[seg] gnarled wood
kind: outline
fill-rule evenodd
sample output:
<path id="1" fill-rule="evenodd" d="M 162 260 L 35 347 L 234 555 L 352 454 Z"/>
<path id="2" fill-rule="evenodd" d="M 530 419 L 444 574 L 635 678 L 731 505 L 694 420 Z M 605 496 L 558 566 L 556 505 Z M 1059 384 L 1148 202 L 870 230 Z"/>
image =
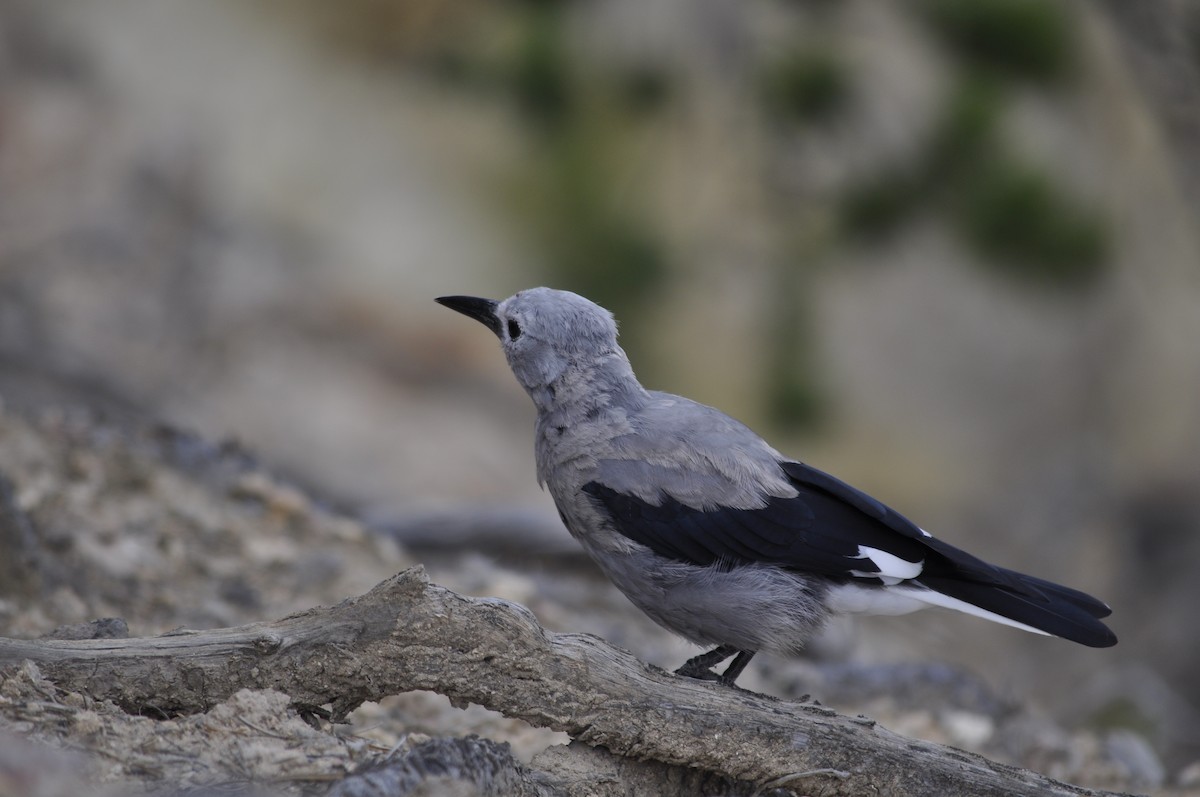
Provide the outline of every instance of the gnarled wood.
<path id="1" fill-rule="evenodd" d="M 32 659 L 46 678 L 66 689 L 113 701 L 132 712 L 199 713 L 243 688 L 280 690 L 301 706 L 332 704 L 339 717 L 366 701 L 416 689 L 434 690 L 459 703 L 473 702 L 534 724 L 564 731 L 576 739 L 623 756 L 712 771 L 761 785 L 787 785 L 812 795 L 909 794 L 1006 795 L 1063 795 L 1102 794 L 1059 783 L 1030 771 L 994 763 L 978 755 L 898 736 L 867 720 L 847 718 L 820 706 L 787 702 L 707 682 L 674 677 L 592 636 L 545 632 L 526 608 L 503 600 L 466 597 L 430 583 L 421 567 L 388 578 L 365 595 L 270 622 L 201 632 L 183 631 L 152 638 L 69 641 L 0 639 L 0 668 Z"/>

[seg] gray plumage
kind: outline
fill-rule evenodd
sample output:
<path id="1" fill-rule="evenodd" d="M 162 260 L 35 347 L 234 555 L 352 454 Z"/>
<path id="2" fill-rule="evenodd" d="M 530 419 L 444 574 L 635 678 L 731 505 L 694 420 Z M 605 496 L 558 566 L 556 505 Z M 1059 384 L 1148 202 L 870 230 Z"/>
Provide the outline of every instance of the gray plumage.
<path id="1" fill-rule="evenodd" d="M 1080 592 L 992 566 L 939 541 L 884 505 L 823 473 L 779 453 L 743 424 L 712 408 L 681 397 L 642 388 L 617 340 L 617 326 L 610 312 L 574 293 L 535 287 L 499 302 L 471 297 L 442 297 L 437 301 L 484 323 L 497 335 L 514 374 L 536 405 L 535 455 L 539 482 L 549 489 L 565 525 L 617 587 L 656 622 L 694 642 L 719 647 L 688 662 L 680 673 L 732 682 L 757 650 L 794 656 L 833 612 L 903 613 L 932 603 L 1041 633 L 1052 633 L 1094 646 L 1115 644 L 1115 636 L 1097 619 L 1109 613 L 1106 605 Z M 738 653 L 722 677 L 708 667 Z"/>

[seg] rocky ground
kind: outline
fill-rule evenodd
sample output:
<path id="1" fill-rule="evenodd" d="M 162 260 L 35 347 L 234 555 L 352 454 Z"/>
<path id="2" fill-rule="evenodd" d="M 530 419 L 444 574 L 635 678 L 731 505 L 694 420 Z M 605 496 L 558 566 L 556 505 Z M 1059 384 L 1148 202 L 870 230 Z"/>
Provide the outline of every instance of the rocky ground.
<path id="1" fill-rule="evenodd" d="M 550 531 L 511 517 L 489 518 L 477 512 L 412 520 L 413 527 L 383 534 L 271 475 L 237 446 L 216 444 L 172 428 L 105 424 L 84 413 L 48 411 L 32 419 L 5 409 L 0 417 L 0 633 L 8 637 L 154 635 L 177 627 L 212 628 L 272 618 L 363 592 L 398 570 L 422 561 L 436 581 L 466 594 L 499 596 L 528 605 L 547 628 L 591 631 L 665 666 L 682 660 L 692 650 L 643 620 L 568 545 L 544 545 Z M 244 691 L 199 716 L 132 716 L 82 694 L 62 692 L 30 665 L 5 672 L 0 688 L 0 794 L 27 797 L 73 794 L 185 793 L 239 784 L 255 794 L 324 794 L 334 787 L 353 790 L 347 775 L 391 755 L 430 750 L 428 740 L 476 736 L 509 744 L 518 762 L 531 762 L 569 739 L 473 705 L 457 708 L 433 692 L 409 692 L 358 708 L 347 725 L 306 724 L 280 693 Z M 827 640 L 804 662 L 769 661 L 747 674 L 746 687 L 790 698 L 809 693 L 842 712 L 868 715 L 894 731 L 975 751 L 1083 786 L 1183 794 L 1200 779 L 1200 772 L 1184 771 L 1178 788 L 1166 788 L 1163 767 L 1142 737 L 1128 731 L 1069 730 L 961 669 L 933 662 L 882 665 L 848 660 Z M 123 622 L 88 623 L 99 618 L 121 618 Z"/>
<path id="2" fill-rule="evenodd" d="M 446 3 L 442 0 L 283 3 L 7 0 L 0 8 L 0 636 L 123 633 L 115 616 L 136 636 L 265 620 L 358 594 L 411 563 L 460 593 L 502 596 L 529 606 L 548 629 L 594 633 L 668 670 L 696 652 L 643 619 L 582 558 L 536 487 L 529 449 L 530 408 L 486 333 L 432 303 L 448 292 L 500 297 L 540 282 L 589 293 L 610 286 L 647 239 L 664 261 L 663 283 L 617 315 L 643 380 L 723 408 L 772 438 L 777 447 L 865 488 L 945 538 L 986 558 L 1083 589 L 1110 602 L 1120 646 L 1098 652 L 947 614 L 830 628 L 803 662 L 757 657 L 741 683 L 784 698 L 809 693 L 842 711 L 1077 782 L 1159 792 L 1198 788 L 1200 754 L 1194 564 L 1200 556 L 1200 387 L 1196 163 L 1195 0 L 1067 4 L 1080 60 L 1069 86 L 1013 85 L 996 111 L 1004 146 L 1111 222 L 1111 263 L 1087 290 L 1043 292 L 988 271 L 927 204 L 885 241 L 829 240 L 838 192 L 917 153 L 961 75 L 920 9 L 939 3 L 665 3 L 565 3 L 557 56 L 527 4 Z M 28 669 L 7 675 L 0 696 L 0 795 L 146 791 L 252 780 L 269 793 L 325 790 L 348 770 L 390 751 L 492 756 L 491 746 L 436 742 L 470 733 L 506 742 L 524 763 L 566 737 L 422 692 L 360 707 L 347 726 L 302 727 L 273 694 L 242 695 L 203 717 L 133 717 L 56 689 Z M 848 92 L 831 119 L 783 128 L 760 118 L 754 80 L 789 43 L 830 60 Z M 554 149 L 511 102 L 507 78 L 515 73 L 563 90 L 585 110 L 632 76 L 651 104 L 579 117 Z M 815 430 L 791 433 L 768 419 L 765 390 L 782 363 L 815 382 L 827 414 Z M 561 263 L 591 250 L 607 253 L 590 277 Z M 782 266 L 801 268 L 804 283 L 781 288 Z"/>

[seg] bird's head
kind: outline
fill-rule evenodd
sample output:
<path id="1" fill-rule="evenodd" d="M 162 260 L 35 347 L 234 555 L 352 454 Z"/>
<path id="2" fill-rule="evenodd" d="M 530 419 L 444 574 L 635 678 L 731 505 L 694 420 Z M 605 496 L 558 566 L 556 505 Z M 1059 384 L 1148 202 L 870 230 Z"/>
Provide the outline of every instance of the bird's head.
<path id="1" fill-rule="evenodd" d="M 522 291 L 502 301 L 463 296 L 439 297 L 437 302 L 483 323 L 498 337 L 510 366 L 519 382 L 540 405 L 548 390 L 553 397 L 553 387 L 572 371 L 587 375 L 609 371 L 609 365 L 625 366 L 617 371 L 628 372 L 628 363 L 617 342 L 616 321 L 608 310 L 575 293 L 542 287 Z"/>

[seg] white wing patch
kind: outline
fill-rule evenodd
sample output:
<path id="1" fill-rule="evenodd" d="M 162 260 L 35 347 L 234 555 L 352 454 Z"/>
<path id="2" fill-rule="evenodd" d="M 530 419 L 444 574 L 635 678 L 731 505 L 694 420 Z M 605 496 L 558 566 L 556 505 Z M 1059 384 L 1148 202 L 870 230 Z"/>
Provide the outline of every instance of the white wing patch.
<path id="1" fill-rule="evenodd" d="M 852 558 L 867 559 L 876 566 L 878 572 L 850 570 L 851 574 L 857 577 L 872 578 L 878 578 L 886 585 L 891 586 L 916 577 L 922 572 L 924 560 L 914 563 L 882 550 L 863 545 L 859 545 L 858 550 L 858 555 Z"/>

